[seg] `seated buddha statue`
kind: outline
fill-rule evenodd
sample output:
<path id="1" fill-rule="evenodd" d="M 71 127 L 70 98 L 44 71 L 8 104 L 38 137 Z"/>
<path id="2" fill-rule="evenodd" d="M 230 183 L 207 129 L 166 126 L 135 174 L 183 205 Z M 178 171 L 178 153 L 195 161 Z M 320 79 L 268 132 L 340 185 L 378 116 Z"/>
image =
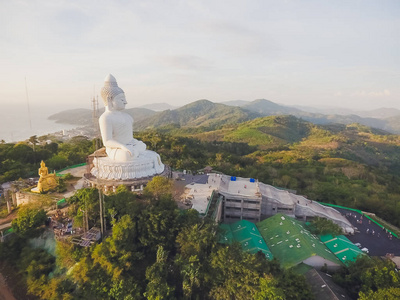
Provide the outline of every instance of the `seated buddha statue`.
<path id="1" fill-rule="evenodd" d="M 36 187 L 30 190 L 33 192 L 40 193 L 46 192 L 53 189 L 57 187 L 58 183 L 57 182 L 56 175 L 55 173 L 51 174 L 49 174 L 48 169 L 45 165 L 44 161 L 42 159 L 40 166 L 41 166 L 38 171 L 39 176 L 40 176 L 37 187 Z"/>
<path id="2" fill-rule="evenodd" d="M 106 148 L 106 152 L 109 158 L 118 161 L 130 161 L 139 156 L 139 154 L 146 150 L 146 146 L 143 142 L 133 138 L 133 118 L 128 114 L 124 112 L 125 106 L 127 103 L 123 90 L 119 88 L 114 77 L 110 73 L 105 80 L 105 86 L 102 88 L 101 93 L 105 106 L 105 112 L 100 116 L 99 120 L 101 135 L 103 143 Z"/>
<path id="3" fill-rule="evenodd" d="M 109 179 L 129 179 L 155 175 L 164 172 L 164 167 L 158 154 L 150 150 L 146 150 L 146 146 L 143 142 L 133 138 L 133 118 L 128 114 L 124 110 L 127 103 L 124 92 L 118 85 L 115 77 L 110 74 L 105 79 L 104 87 L 101 90 L 101 94 L 105 107 L 105 112 L 100 116 L 99 121 L 101 135 L 103 143 L 106 149 L 107 158 L 97 158 L 95 168 L 91 173 L 97 177 Z"/>

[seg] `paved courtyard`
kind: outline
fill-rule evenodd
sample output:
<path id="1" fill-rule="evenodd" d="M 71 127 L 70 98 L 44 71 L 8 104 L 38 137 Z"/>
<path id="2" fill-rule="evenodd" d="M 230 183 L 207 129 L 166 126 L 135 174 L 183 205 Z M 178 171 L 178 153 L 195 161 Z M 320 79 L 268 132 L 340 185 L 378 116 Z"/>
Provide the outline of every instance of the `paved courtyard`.
<path id="1" fill-rule="evenodd" d="M 336 208 L 339 211 L 344 215 L 348 217 L 346 218 L 351 222 L 353 226 L 357 227 L 359 234 L 358 232 L 353 235 L 346 236 L 354 243 L 360 243 L 362 248 L 366 247 L 369 251 L 369 256 L 384 256 L 388 253 L 392 253 L 396 256 L 400 256 L 400 240 L 393 236 L 391 240 L 388 233 L 383 229 L 368 219 L 364 215 L 361 221 L 361 214 L 353 211 L 344 209 Z"/>

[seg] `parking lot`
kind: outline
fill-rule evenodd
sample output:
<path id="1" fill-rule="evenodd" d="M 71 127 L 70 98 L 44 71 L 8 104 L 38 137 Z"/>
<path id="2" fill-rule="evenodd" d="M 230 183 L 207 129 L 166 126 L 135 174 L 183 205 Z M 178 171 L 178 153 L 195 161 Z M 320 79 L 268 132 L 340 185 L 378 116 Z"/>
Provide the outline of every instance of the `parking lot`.
<path id="1" fill-rule="evenodd" d="M 351 222 L 353 226 L 357 228 L 358 232 L 353 235 L 346 236 L 355 244 L 360 243 L 362 248 L 368 248 L 370 256 L 384 256 L 388 253 L 392 253 L 396 256 L 400 256 L 400 240 L 394 236 L 390 237 L 390 233 L 380 227 L 376 224 L 360 214 L 356 212 L 344 209 L 336 208 L 340 212 L 347 217 L 347 219 Z"/>

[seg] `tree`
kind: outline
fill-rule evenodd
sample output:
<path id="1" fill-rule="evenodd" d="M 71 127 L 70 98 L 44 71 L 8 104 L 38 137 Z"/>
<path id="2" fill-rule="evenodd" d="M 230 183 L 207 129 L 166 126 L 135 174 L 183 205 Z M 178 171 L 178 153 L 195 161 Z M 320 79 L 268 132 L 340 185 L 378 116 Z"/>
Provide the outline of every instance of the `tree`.
<path id="1" fill-rule="evenodd" d="M 51 169 L 61 169 L 69 165 L 68 160 L 68 159 L 61 155 L 54 155 L 54 156 L 50 158 L 47 162 L 47 166 Z"/>
<path id="2" fill-rule="evenodd" d="M 23 143 L 18 143 L 14 145 L 14 146 L 8 153 L 7 158 L 9 158 L 13 160 L 18 161 L 22 163 L 32 163 L 33 161 L 33 149 L 31 148 L 27 145 Z"/>
<path id="3" fill-rule="evenodd" d="M 207 281 L 208 276 L 207 271 L 209 267 L 209 257 L 217 242 L 215 233 L 216 229 L 211 225 L 207 225 L 200 227 L 198 223 L 191 226 L 184 227 L 178 235 L 176 241 L 179 245 L 178 249 L 179 253 L 175 259 L 175 263 L 179 268 L 182 279 L 182 288 L 184 295 L 188 298 L 195 296 L 199 296 L 203 294 L 208 290 Z"/>
<path id="4" fill-rule="evenodd" d="M 33 147 L 34 157 L 34 164 L 36 164 L 36 144 L 39 142 L 36 135 L 34 135 L 29 138 L 29 143 L 31 143 Z"/>
<path id="5" fill-rule="evenodd" d="M 314 299 L 314 297 L 308 284 L 307 284 L 304 276 L 296 274 L 291 270 L 282 270 L 280 275 L 276 276 L 277 280 L 277 286 L 280 290 L 284 291 L 285 297 L 286 300 L 309 300 Z"/>
<path id="6" fill-rule="evenodd" d="M 315 217 L 311 222 L 310 231 L 315 234 L 319 234 L 323 235 L 330 234 L 334 236 L 336 236 L 344 233 L 341 227 L 332 221 L 328 219 L 320 217 Z"/>
<path id="7" fill-rule="evenodd" d="M 85 255 L 74 267 L 72 276 L 77 284 L 83 287 L 84 293 L 82 298 L 99 299 L 140 299 L 141 289 L 132 272 L 144 257 L 143 253 L 136 250 L 138 246 L 135 238 L 136 232 L 135 227 L 129 215 L 125 215 L 114 225 L 112 235 L 101 243 L 96 245 L 93 250 Z"/>
<path id="8" fill-rule="evenodd" d="M 156 200 L 160 200 L 162 198 L 171 198 L 173 189 L 173 184 L 172 180 L 162 176 L 155 176 L 147 185 L 145 188 L 145 192 L 153 196 Z"/>
<path id="9" fill-rule="evenodd" d="M 56 240 L 56 256 L 57 266 L 61 269 L 69 269 L 75 265 L 81 258 L 82 256 L 83 250 L 82 248 L 77 246 L 69 241 L 61 240 Z"/>
<path id="10" fill-rule="evenodd" d="M 255 260 L 255 256 L 242 251 L 240 244 L 236 243 L 220 249 L 211 255 L 211 262 L 213 287 L 211 289 L 209 296 L 213 299 L 219 300 L 220 299 L 245 299 L 254 298 L 259 290 L 259 275 L 255 270 L 254 266 L 258 263 Z"/>
<path id="11" fill-rule="evenodd" d="M 37 207 L 30 205 L 24 205 L 19 209 L 18 213 L 18 217 L 12 221 L 12 227 L 15 232 L 23 235 L 27 234 L 38 227 L 44 224 L 47 218 L 46 213 L 43 209 L 38 209 Z"/>
<path id="12" fill-rule="evenodd" d="M 392 287 L 391 288 L 379 289 L 375 292 L 371 290 L 365 293 L 361 292 L 360 292 L 358 300 L 383 300 L 381 299 L 390 300 L 395 300 L 400 299 L 400 288 L 396 288 Z"/>
<path id="13" fill-rule="evenodd" d="M 157 258 L 154 264 L 147 268 L 146 273 L 146 278 L 148 282 L 144 295 L 147 299 L 152 300 L 173 299 L 174 288 L 169 285 L 167 281 L 168 277 L 168 273 L 169 265 L 167 260 L 168 256 L 168 252 L 164 250 L 163 246 L 159 246 L 157 252 Z"/>
<path id="14" fill-rule="evenodd" d="M 125 186 L 122 185 L 117 188 L 116 192 L 105 196 L 105 211 L 107 212 L 106 216 L 108 216 L 110 221 L 115 217 L 118 219 L 119 218 L 126 214 L 130 215 L 132 219 L 137 218 L 140 213 L 143 209 L 143 204 L 136 200 L 137 195 L 127 190 Z"/>
<path id="15" fill-rule="evenodd" d="M 395 264 L 388 259 L 384 260 L 375 257 L 371 258 L 367 256 L 359 257 L 356 262 L 352 263 L 346 268 L 341 269 L 333 276 L 336 282 L 346 288 L 350 295 L 355 298 L 362 293 L 365 296 L 381 290 L 396 288 L 396 289 L 400 289 L 400 276 L 396 269 Z M 389 291 L 380 291 L 383 293 Z"/>
<path id="16" fill-rule="evenodd" d="M 163 245 L 166 250 L 168 251 L 173 249 L 175 245 L 175 239 L 180 229 L 179 216 L 179 211 L 175 202 L 170 199 L 162 199 L 151 204 L 141 212 L 138 222 L 139 233 L 138 238 L 142 245 L 146 247 L 149 251 L 156 252 L 159 245 Z"/>
<path id="17" fill-rule="evenodd" d="M 106 240 L 96 246 L 93 251 L 92 256 L 94 264 L 98 264 L 104 271 L 107 275 L 111 277 L 113 281 L 123 279 L 123 273 L 128 271 L 136 260 L 143 258 L 143 254 L 137 251 L 137 243 L 135 243 L 136 235 L 135 225 L 132 221 L 129 215 L 124 215 L 114 226 L 112 236 L 107 238 Z"/>
<path id="18" fill-rule="evenodd" d="M 99 194 L 97 188 L 82 188 L 75 193 L 75 195 L 69 198 L 68 201 L 72 206 L 71 210 L 75 217 L 76 221 L 81 222 L 85 224 L 84 220 L 87 214 L 88 222 L 88 227 L 91 227 L 95 225 L 99 219 Z"/>
<path id="19" fill-rule="evenodd" d="M 272 277 L 272 276 L 265 275 L 262 277 L 260 277 L 260 289 L 256 294 L 254 298 L 256 300 L 266 300 L 264 299 L 273 300 L 282 300 L 286 299 L 284 290 L 280 289 L 278 286 L 278 280 Z"/>

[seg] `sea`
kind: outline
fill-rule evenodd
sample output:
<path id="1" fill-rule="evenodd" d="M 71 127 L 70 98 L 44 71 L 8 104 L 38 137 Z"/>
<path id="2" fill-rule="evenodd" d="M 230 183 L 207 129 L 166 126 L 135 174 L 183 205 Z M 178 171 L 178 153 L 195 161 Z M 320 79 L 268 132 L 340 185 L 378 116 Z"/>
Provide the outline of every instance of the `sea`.
<path id="1" fill-rule="evenodd" d="M 64 130 L 69 130 L 77 127 L 76 125 L 60 124 L 47 118 L 51 115 L 60 112 L 68 108 L 69 107 L 53 106 L 38 106 L 28 107 L 27 105 L 3 104 L 0 113 L 0 141 L 3 140 L 6 142 L 14 142 L 23 141 L 34 135 L 39 136 Z"/>

